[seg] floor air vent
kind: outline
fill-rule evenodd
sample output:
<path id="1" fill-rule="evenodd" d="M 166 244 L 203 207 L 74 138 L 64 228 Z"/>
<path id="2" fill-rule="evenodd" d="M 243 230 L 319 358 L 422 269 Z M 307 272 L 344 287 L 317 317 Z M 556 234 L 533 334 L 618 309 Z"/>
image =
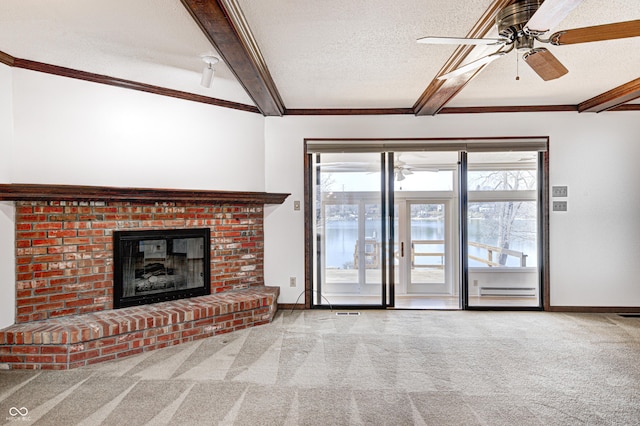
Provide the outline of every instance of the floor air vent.
<path id="1" fill-rule="evenodd" d="M 360 312 L 336 312 L 336 315 L 339 316 L 359 316 L 360 314 Z"/>

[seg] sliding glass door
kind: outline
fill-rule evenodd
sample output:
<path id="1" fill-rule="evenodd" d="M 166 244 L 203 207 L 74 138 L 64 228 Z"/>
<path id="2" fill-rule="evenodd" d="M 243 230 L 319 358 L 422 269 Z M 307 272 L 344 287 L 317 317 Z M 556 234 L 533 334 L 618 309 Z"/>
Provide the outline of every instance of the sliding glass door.
<path id="1" fill-rule="evenodd" d="M 458 272 L 459 264 L 456 256 L 457 238 L 458 198 L 456 189 L 458 177 L 458 151 L 422 151 L 408 152 L 393 152 L 394 168 L 394 199 L 397 218 L 394 222 L 394 234 L 397 238 L 397 249 L 395 254 L 397 275 L 395 282 L 395 307 L 411 309 L 460 309 Z"/>
<path id="2" fill-rule="evenodd" d="M 420 309 L 503 308 L 540 308 L 542 304 L 542 283 L 545 276 L 544 260 L 548 255 L 543 249 L 546 236 L 544 184 L 546 139 L 525 137 L 523 142 L 495 140 L 442 141 L 431 144 L 424 141 L 402 141 L 397 144 L 384 141 L 373 141 L 342 146 L 336 141 L 323 141 L 307 146 L 307 191 L 309 208 L 307 235 L 308 300 L 310 306 L 374 307 Z"/>
<path id="3" fill-rule="evenodd" d="M 467 207 L 468 307 L 538 307 L 540 303 L 540 270 L 538 256 L 540 241 L 540 207 L 539 154 L 535 152 L 496 152 L 492 153 L 469 153 L 467 173 L 468 203 Z"/>
<path id="4" fill-rule="evenodd" d="M 315 156 L 315 241 L 316 281 L 314 291 L 314 305 L 361 305 L 382 306 L 386 304 L 385 297 L 386 249 L 387 231 L 384 206 L 385 192 L 383 183 L 385 156 L 377 153 L 358 153 L 354 154 L 324 154 Z"/>

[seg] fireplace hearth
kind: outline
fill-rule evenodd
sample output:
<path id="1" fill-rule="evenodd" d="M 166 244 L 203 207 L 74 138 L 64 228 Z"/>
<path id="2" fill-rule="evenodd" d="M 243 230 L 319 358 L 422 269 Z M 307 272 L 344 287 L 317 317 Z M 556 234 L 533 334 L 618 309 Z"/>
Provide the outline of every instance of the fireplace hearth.
<path id="1" fill-rule="evenodd" d="M 113 308 L 118 308 L 155 303 L 210 294 L 210 228 L 191 228 L 189 229 L 114 231 L 114 293 Z"/>

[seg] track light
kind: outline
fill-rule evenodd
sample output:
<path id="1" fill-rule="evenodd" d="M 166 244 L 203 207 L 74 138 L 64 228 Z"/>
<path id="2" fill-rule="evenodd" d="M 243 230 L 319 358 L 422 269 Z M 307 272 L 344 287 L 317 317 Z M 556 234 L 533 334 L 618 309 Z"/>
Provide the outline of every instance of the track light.
<path id="1" fill-rule="evenodd" d="M 210 88 L 212 85 L 213 79 L 215 72 L 213 65 L 219 62 L 219 58 L 212 56 L 203 56 L 202 58 L 206 65 L 203 70 L 200 84 L 205 87 Z"/>

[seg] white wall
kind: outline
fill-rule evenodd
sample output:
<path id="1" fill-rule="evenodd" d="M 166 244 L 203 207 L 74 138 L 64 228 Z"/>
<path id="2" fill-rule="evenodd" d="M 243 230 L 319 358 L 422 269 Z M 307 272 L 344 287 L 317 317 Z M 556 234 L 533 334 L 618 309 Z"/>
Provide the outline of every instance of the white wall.
<path id="1" fill-rule="evenodd" d="M 258 114 L 234 110 L 19 69 L 14 69 L 14 112 L 15 142 L 13 182 L 166 188 L 264 191 L 264 118 Z"/>
<path id="2" fill-rule="evenodd" d="M 0 328 L 13 324 L 15 316 L 15 236 L 14 207 L 12 202 L 0 202 Z M 11 183 L 11 155 L 13 143 L 12 86 L 12 69 L 0 63 L 0 183 Z"/>
<path id="3" fill-rule="evenodd" d="M 513 136 L 550 136 L 550 185 L 568 185 L 568 213 L 552 212 L 550 220 L 550 245 L 551 305 L 556 306 L 640 306 L 640 261 L 640 222 L 637 217 L 640 206 L 640 168 L 636 165 L 640 154 L 640 121 L 636 112 L 611 112 L 598 114 L 556 113 L 443 115 L 434 117 L 394 116 L 324 117 L 302 117 L 266 118 L 266 191 L 292 193 L 283 208 L 268 208 L 265 220 L 265 278 L 267 285 L 282 285 L 280 303 L 293 303 L 304 288 L 304 212 L 293 210 L 293 200 L 303 201 L 303 138 L 346 138 L 369 137 L 379 138 L 418 137 Z M 289 288 L 289 276 L 297 276 L 298 288 Z"/>

